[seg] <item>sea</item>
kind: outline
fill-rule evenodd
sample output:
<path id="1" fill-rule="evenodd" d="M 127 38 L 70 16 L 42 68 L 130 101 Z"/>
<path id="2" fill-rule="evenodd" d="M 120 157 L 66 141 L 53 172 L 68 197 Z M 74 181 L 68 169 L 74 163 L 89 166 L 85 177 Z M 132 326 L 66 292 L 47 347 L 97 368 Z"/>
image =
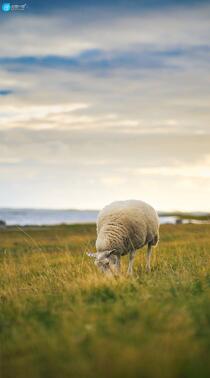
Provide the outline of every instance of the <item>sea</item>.
<path id="1" fill-rule="evenodd" d="M 95 223 L 97 219 L 98 211 L 96 210 L 76 210 L 72 209 L 68 210 L 61 210 L 39 209 L 16 209 L 0 208 L 0 224 L 4 222 L 7 226 L 18 225 L 23 226 L 32 225 L 36 226 L 43 225 L 49 225 L 70 224 Z M 160 216 L 160 224 L 169 223 L 176 223 L 177 219 L 175 216 Z"/>

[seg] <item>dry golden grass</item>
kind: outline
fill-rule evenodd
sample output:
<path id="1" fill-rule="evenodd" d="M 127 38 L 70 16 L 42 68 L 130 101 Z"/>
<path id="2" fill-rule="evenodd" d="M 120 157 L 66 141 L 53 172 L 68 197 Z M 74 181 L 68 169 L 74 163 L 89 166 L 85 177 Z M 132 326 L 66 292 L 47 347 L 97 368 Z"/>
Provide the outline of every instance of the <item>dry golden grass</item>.
<path id="1" fill-rule="evenodd" d="M 121 276 L 112 279 L 102 276 L 84 253 L 94 247 L 95 233 L 95 225 L 67 226 L 17 229 L 13 228 L 0 231 L 0 356 L 1 360 L 0 371 L 2 378 L 73 377 L 155 377 L 159 378 L 202 377 L 210 377 L 210 225 L 166 225 L 161 227 L 161 241 L 153 256 L 151 275 L 145 272 L 145 250 L 140 251 L 135 261 L 135 276 L 129 279 L 125 274 L 127 261 L 125 256 Z"/>

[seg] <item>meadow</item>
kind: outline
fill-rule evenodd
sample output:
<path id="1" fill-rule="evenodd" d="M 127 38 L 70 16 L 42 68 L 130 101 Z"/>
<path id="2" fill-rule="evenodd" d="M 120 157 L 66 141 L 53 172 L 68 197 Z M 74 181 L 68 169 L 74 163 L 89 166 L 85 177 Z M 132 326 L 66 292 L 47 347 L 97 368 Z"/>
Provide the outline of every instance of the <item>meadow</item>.
<path id="1" fill-rule="evenodd" d="M 77 378 L 106 377 L 179 378 L 210 377 L 210 225 L 180 224 L 180 225 L 161 225 L 159 246 L 155 250 L 152 260 L 152 272 L 148 275 L 145 268 L 145 250 L 138 251 L 134 266 L 135 272 L 133 277 L 126 277 L 127 257 L 123 258 L 122 274 L 118 277 L 108 278 L 100 274 L 85 253 L 93 249 L 95 240 L 95 225 L 85 225 L 42 227 L 9 227 L 0 229 L 0 378 L 45 378 Z"/>

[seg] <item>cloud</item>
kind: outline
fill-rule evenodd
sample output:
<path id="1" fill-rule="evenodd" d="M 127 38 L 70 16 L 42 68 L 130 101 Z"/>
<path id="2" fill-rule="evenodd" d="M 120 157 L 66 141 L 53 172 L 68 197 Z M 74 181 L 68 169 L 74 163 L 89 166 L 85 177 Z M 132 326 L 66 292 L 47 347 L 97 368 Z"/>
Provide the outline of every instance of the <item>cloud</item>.
<path id="1" fill-rule="evenodd" d="M 0 89 L 0 96 L 7 96 L 11 94 L 12 92 L 13 94 L 12 90 L 6 89 Z"/>
<path id="2" fill-rule="evenodd" d="M 158 176 L 164 176 L 168 177 L 171 176 L 175 177 L 194 178 L 210 178 L 210 158 L 208 162 L 209 163 L 203 164 L 190 165 L 182 166 L 176 166 L 174 167 L 168 166 L 157 167 L 143 168 L 138 169 L 132 173 L 141 175 Z"/>
<path id="3" fill-rule="evenodd" d="M 62 121 L 66 114 L 69 120 L 71 118 L 70 113 L 83 109 L 87 108 L 89 104 L 83 104 L 76 103 L 74 104 L 65 104 L 29 106 L 22 108 L 17 107 L 19 106 L 4 106 L 0 121 L 0 128 L 7 128 L 23 127 L 27 129 L 30 128 L 53 128 L 53 120 L 60 122 L 62 128 Z"/>
<path id="4" fill-rule="evenodd" d="M 135 12 L 126 14 L 113 9 L 97 9 L 93 12 L 89 11 L 83 15 L 80 10 L 52 13 L 49 18 L 47 15 L 32 15 L 28 14 L 17 17 L 3 18 L 1 24 L 1 57 L 24 57 L 53 55 L 70 57 L 79 54 L 88 49 L 98 49 L 108 51 L 119 51 L 137 49 L 142 51 L 147 50 L 165 50 L 177 47 L 209 45 L 209 15 L 210 9 L 209 4 L 203 4 L 199 6 L 190 7 L 165 8 L 160 11 L 152 9 L 141 12 Z"/>
<path id="5" fill-rule="evenodd" d="M 117 73 L 113 72 L 107 77 L 95 76 L 96 73 L 79 71 L 77 73 L 58 68 L 53 70 L 44 68 L 29 72 L 18 72 L 8 73 L 4 68 L 0 70 L 0 76 L 5 86 L 12 86 L 14 93 L 9 96 L 4 96 L 0 104 L 1 120 L 1 127 L 44 128 L 62 128 L 62 127 L 83 129 L 85 128 L 108 129 L 112 128 L 116 130 L 133 134 L 138 133 L 195 133 L 209 133 L 209 126 L 210 114 L 209 109 L 210 93 L 209 89 L 210 85 L 208 72 L 207 68 L 203 68 L 201 59 L 201 67 L 194 68 L 189 65 L 187 71 L 182 72 L 174 70 L 157 71 L 153 70 L 149 73 L 145 69 L 143 77 L 136 68 L 132 71 L 119 68 Z M 71 114 L 62 110 L 70 104 L 86 104 L 86 106 Z M 61 107 L 60 112 L 53 113 L 49 110 L 53 108 L 57 109 L 59 103 Z M 43 106 L 48 110 L 46 114 L 41 110 Z M 32 108 L 37 115 L 32 114 Z"/>
<path id="6" fill-rule="evenodd" d="M 108 8 L 92 9 L 82 14 L 76 8 L 52 14 L 48 17 L 44 14 L 30 14 L 7 18 L 1 22 L 0 61 L 0 78 L 2 90 L 10 92 L 0 97 L 0 183 L 1 191 L 0 206 L 79 207 L 96 208 L 116 199 L 141 198 L 153 203 L 158 209 L 188 209 L 206 210 L 210 181 L 209 173 L 210 117 L 209 105 L 210 99 L 210 49 L 209 4 L 200 6 L 153 8 L 126 12 Z"/>
<path id="7" fill-rule="evenodd" d="M 55 169 L 56 174 L 62 166 L 70 171 L 86 169 L 90 168 L 90 175 L 94 172 L 100 171 L 102 175 L 114 175 L 117 173 L 123 177 L 128 173 L 132 175 L 137 169 L 157 169 L 163 167 L 175 167 L 196 166 L 207 165 L 207 156 L 209 155 L 210 135 L 166 135 L 138 134 L 134 136 L 131 134 L 118 133 L 114 134 L 112 130 L 82 130 L 55 129 L 47 130 L 34 130 L 30 128 L 26 130 L 20 129 L 0 130 L 0 139 L 1 161 L 9 159 L 18 159 L 19 163 L 26 166 L 30 164 L 32 170 L 36 166 L 47 166 L 52 165 Z"/>

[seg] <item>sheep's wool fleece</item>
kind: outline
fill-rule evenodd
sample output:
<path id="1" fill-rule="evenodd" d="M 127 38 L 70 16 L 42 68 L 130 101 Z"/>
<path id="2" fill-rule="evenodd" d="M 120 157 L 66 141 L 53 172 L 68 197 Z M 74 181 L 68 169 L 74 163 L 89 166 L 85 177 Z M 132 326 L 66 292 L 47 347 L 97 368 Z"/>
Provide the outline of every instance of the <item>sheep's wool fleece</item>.
<path id="1" fill-rule="evenodd" d="M 114 202 L 102 209 L 98 215 L 97 226 L 97 233 L 96 248 L 98 252 L 115 249 L 121 255 L 128 253 L 129 251 L 138 249 L 149 243 L 154 246 L 158 243 L 159 235 L 159 219 L 157 214 L 153 207 L 143 201 L 135 200 L 128 200 L 126 201 L 120 201 Z"/>

